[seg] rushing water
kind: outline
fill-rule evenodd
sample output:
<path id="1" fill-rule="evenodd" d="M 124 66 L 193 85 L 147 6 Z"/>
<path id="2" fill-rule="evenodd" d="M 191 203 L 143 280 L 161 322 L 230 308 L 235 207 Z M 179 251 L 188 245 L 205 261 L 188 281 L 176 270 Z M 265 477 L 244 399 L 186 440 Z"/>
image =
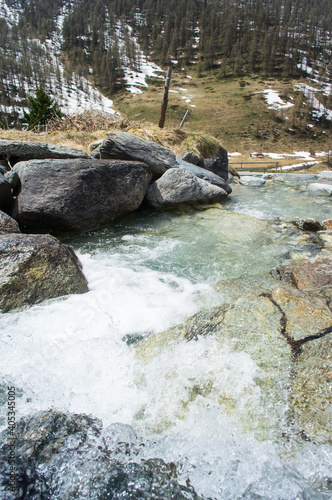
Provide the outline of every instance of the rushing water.
<path id="1" fill-rule="evenodd" d="M 316 217 L 320 221 L 331 216 L 331 202 L 325 198 L 309 198 L 303 191 L 283 186 L 253 189 L 236 186 L 232 199 L 221 208 L 155 213 L 142 211 L 131 215 L 109 228 L 68 239 L 80 257 L 90 288 L 89 293 L 52 300 L 23 311 L 0 315 L 1 381 L 19 388 L 18 417 L 49 407 L 90 414 L 102 418 L 104 426 L 116 422 L 128 424 L 147 439 L 144 458 L 158 457 L 176 463 L 183 482 L 188 478 L 198 493 L 207 498 L 227 499 L 248 498 L 294 499 L 299 498 L 330 498 L 325 479 L 332 474 L 332 447 L 303 443 L 275 442 L 271 439 L 259 440 L 255 431 L 242 424 L 248 396 L 253 406 L 260 393 L 255 381 L 258 368 L 246 353 L 226 351 L 213 337 L 202 337 L 197 342 L 180 343 L 148 362 L 139 361 L 134 344 L 146 336 L 179 323 L 199 310 L 221 303 L 226 298 L 213 287 L 218 280 L 262 273 L 293 257 L 298 251 L 296 239 L 284 238 L 263 219 L 300 216 Z M 237 399 L 237 411 L 230 416 L 210 393 L 230 394 Z M 307 255 L 315 254 L 315 246 L 309 247 L 304 251 Z M 195 387 L 196 398 L 190 397 Z"/>

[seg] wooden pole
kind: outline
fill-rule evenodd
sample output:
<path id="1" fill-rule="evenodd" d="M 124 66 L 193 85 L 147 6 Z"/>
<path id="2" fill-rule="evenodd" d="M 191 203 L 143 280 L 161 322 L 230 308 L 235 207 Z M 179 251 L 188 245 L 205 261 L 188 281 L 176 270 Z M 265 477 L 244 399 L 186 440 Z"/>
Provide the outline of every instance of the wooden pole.
<path id="1" fill-rule="evenodd" d="M 168 101 L 168 95 L 170 84 L 171 76 L 172 72 L 172 68 L 168 68 L 165 83 L 163 99 L 162 103 L 160 116 L 159 123 L 159 128 L 163 128 L 164 126 L 166 113 Z"/>
<path id="2" fill-rule="evenodd" d="M 190 113 L 190 110 L 187 110 L 182 120 L 180 125 L 180 129 L 182 128 L 185 122 L 188 118 Z"/>

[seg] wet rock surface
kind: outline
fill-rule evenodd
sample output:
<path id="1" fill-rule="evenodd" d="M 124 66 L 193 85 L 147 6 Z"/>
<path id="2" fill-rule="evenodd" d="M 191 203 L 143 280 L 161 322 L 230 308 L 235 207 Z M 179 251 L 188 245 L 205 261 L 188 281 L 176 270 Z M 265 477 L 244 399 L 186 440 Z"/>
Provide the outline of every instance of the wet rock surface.
<path id="1" fill-rule="evenodd" d="M 144 443 L 128 425 L 114 424 L 103 430 L 101 421 L 85 415 L 69 414 L 51 410 L 20 420 L 16 428 L 18 460 L 16 465 L 17 479 L 17 496 L 7 491 L 5 500 L 13 500 L 13 498 L 43 500 L 48 499 L 59 500 L 70 498 L 85 500 L 119 499 L 128 498 L 135 499 L 200 500 L 192 487 L 179 484 L 175 465 L 156 458 L 145 460 L 138 457 L 140 447 L 144 447 Z M 0 491 L 4 494 L 8 486 L 9 471 L 7 457 L 9 456 L 11 439 L 7 432 L 3 432 L 0 437 L 0 464 L 1 480 Z"/>
<path id="2" fill-rule="evenodd" d="M 301 354 L 293 365 L 291 402 L 295 417 L 303 431 L 304 438 L 311 440 L 319 444 L 327 443 L 332 444 L 332 421 L 331 417 L 332 399 L 332 327 L 331 324 L 330 333 L 318 339 L 303 344 Z"/>
<path id="3" fill-rule="evenodd" d="M 261 178 L 262 177 L 248 176 L 241 176 L 239 183 L 245 186 L 254 187 L 258 187 L 262 186 L 266 183 L 265 179 Z"/>
<path id="4" fill-rule="evenodd" d="M 332 231 L 332 219 L 329 219 L 322 221 L 322 225 L 325 230 Z"/>
<path id="5" fill-rule="evenodd" d="M 314 195 L 321 196 L 332 196 L 332 184 L 322 183 L 311 183 L 313 184 L 309 184 L 308 189 L 309 192 Z"/>
<path id="6" fill-rule="evenodd" d="M 255 416 L 255 422 L 260 421 L 260 430 L 257 436 L 266 438 L 281 431 L 321 444 L 331 444 L 331 425 L 329 409 L 332 403 L 330 386 L 332 378 L 331 371 L 332 312 L 331 307 L 332 289 L 329 276 L 332 271 L 332 258 L 323 257 L 283 267 L 281 285 L 277 274 L 218 282 L 218 289 L 225 293 L 225 303 L 194 315 L 184 323 L 142 340 L 136 347 L 139 358 L 147 362 L 158 357 L 166 349 L 171 349 L 181 341 L 191 342 L 208 335 L 217 338 L 221 348 L 236 352 L 247 353 L 260 369 L 255 382 L 261 390 L 259 399 L 250 410 Z M 231 408 L 236 406 L 229 394 L 224 403 Z M 302 285 L 296 289 L 289 276 L 293 273 L 297 278 L 296 284 Z M 263 412 L 266 407 L 270 408 L 268 414 Z"/>
<path id="7" fill-rule="evenodd" d="M 151 179 L 151 174 L 148 168 L 144 163 L 123 161 L 93 160 L 82 159 L 83 160 L 38 160 L 17 163 L 14 168 L 20 179 L 22 188 L 12 215 L 26 232 L 48 232 L 52 231 L 63 232 L 75 231 L 80 232 L 92 230 L 112 222 L 118 217 L 135 210 L 140 206 L 147 190 Z"/>
<path id="8" fill-rule="evenodd" d="M 277 272 L 282 280 L 288 281 L 298 289 L 317 289 L 326 286 L 332 286 L 332 257 L 326 256 L 322 257 L 318 257 L 315 259 L 288 265 L 278 267 Z"/>
<path id="9" fill-rule="evenodd" d="M 295 218 L 294 220 L 294 224 L 298 227 L 304 231 L 316 232 L 319 231 L 323 230 L 323 225 L 318 221 L 314 219 L 310 218 Z"/>
<path id="10" fill-rule="evenodd" d="M 70 247 L 61 243 L 55 238 L 49 235 L 31 235 L 16 233 L 0 234 L 0 307 L 3 313 L 14 309 L 32 305 L 52 298 L 74 293 L 83 293 L 88 291 L 88 286 L 79 261 L 74 252 Z"/>

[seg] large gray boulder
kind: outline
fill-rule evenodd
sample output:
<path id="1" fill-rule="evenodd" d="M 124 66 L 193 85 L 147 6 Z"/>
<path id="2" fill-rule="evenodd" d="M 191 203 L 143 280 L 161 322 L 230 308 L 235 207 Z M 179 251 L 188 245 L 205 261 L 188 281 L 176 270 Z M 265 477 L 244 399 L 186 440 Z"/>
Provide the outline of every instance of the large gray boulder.
<path id="1" fill-rule="evenodd" d="M 176 166 L 176 158 L 173 152 L 166 148 L 154 142 L 144 140 L 132 134 L 125 132 L 111 132 L 105 139 L 99 147 L 92 152 L 92 156 L 96 158 L 107 159 L 116 159 L 142 161 L 148 165 L 154 177 L 158 178 L 168 169 Z"/>
<path id="2" fill-rule="evenodd" d="M 311 194 L 319 196 L 332 196 L 332 184 L 320 183 L 313 183 L 308 185 L 308 190 Z"/>
<path id="3" fill-rule="evenodd" d="M 266 182 L 266 180 L 260 177 L 254 176 L 241 176 L 239 183 L 242 185 L 252 187 L 259 187 L 265 184 Z"/>
<path id="4" fill-rule="evenodd" d="M 212 172 L 204 168 L 194 165 L 183 160 L 184 159 L 177 158 L 177 166 L 189 172 L 197 177 L 206 181 L 225 190 L 229 195 L 232 191 L 232 189 L 228 183 L 224 179 Z"/>
<path id="5" fill-rule="evenodd" d="M 4 175 L 0 173 L 0 210 L 5 211 L 5 212 L 9 211 L 13 202 L 12 188 L 9 182 L 5 179 Z"/>
<path id="6" fill-rule="evenodd" d="M 12 215 L 20 224 L 21 229 L 34 232 L 38 231 L 45 232 L 53 231 L 62 232 L 73 231 L 80 232 L 92 230 L 112 222 L 116 218 L 137 209 L 140 205 L 147 191 L 152 176 L 147 166 L 140 162 L 82 159 L 80 160 L 38 160 L 18 163 L 14 168 L 20 178 L 22 188 Z"/>
<path id="7" fill-rule="evenodd" d="M 83 274 L 80 262 L 71 248 L 61 243 L 51 235 L 37 235 L 14 233 L 0 235 L 0 308 L 4 313 L 14 309 L 32 305 L 52 298 L 75 293 L 83 293 L 88 291 L 87 282 Z"/>
<path id="8" fill-rule="evenodd" d="M 19 177 L 17 173 L 12 171 L 10 171 L 5 173 L 4 176 L 6 180 L 10 185 L 12 192 L 13 196 L 15 197 L 19 194 L 21 186 Z"/>
<path id="9" fill-rule="evenodd" d="M 10 165 L 13 165 L 20 161 L 24 161 L 32 159 L 50 159 L 83 158 L 89 158 L 90 156 L 86 153 L 80 150 L 46 143 L 23 141 L 16 141 L 0 139 L 0 158 L 9 161 Z"/>
<path id="10" fill-rule="evenodd" d="M 201 161 L 200 158 L 195 152 L 188 150 L 183 154 L 181 158 L 182 160 L 195 165 L 199 165 L 200 161 Z"/>
<path id="11" fill-rule="evenodd" d="M 191 173 L 181 168 L 169 170 L 159 179 L 152 184 L 149 189 L 146 198 L 147 202 L 154 208 L 168 208 L 175 207 L 182 204 L 187 204 L 192 205 L 213 203 L 223 201 L 227 196 L 226 191 L 219 187 L 197 177 Z"/>
<path id="12" fill-rule="evenodd" d="M 4 233 L 20 233 L 19 225 L 18 224 L 15 220 L 5 213 L 1 211 L 0 212 L 0 235 Z"/>
<path id="13" fill-rule="evenodd" d="M 332 170 L 327 170 L 329 171 L 322 171 L 319 175 L 318 173 L 319 179 L 323 180 L 323 179 L 332 181 Z"/>

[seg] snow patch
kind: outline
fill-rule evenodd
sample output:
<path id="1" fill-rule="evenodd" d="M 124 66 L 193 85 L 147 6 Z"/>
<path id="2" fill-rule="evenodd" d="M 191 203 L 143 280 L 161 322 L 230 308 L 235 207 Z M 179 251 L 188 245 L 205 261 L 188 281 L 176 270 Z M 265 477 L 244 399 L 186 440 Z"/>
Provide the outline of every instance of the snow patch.
<path id="1" fill-rule="evenodd" d="M 314 161 L 310 161 L 312 162 L 305 162 L 297 164 L 295 164 L 287 166 L 279 167 L 278 170 L 283 170 L 283 171 L 287 170 L 291 170 L 296 168 L 297 169 L 303 167 L 303 168 L 312 166 L 316 164 L 318 162 Z"/>
<path id="2" fill-rule="evenodd" d="M 315 95 L 316 92 L 320 92 L 320 90 L 316 88 L 310 86 L 304 83 L 300 83 L 295 85 L 295 87 L 297 90 L 302 92 L 304 96 L 308 99 L 309 103 L 313 110 L 312 113 L 312 117 L 318 120 L 323 117 L 327 120 L 332 121 L 332 111 L 327 108 L 319 101 Z"/>
<path id="3" fill-rule="evenodd" d="M 164 71 L 154 63 L 150 61 L 141 50 L 136 36 L 134 36 L 132 27 L 127 24 L 122 24 L 119 20 L 116 24 L 116 33 L 118 40 L 122 59 L 124 67 L 124 71 L 126 84 L 126 90 L 134 94 L 141 94 L 144 87 L 147 88 L 146 77 L 164 78 Z M 136 60 L 135 67 L 133 67 L 132 62 L 126 57 L 124 48 L 125 44 L 125 33 L 129 33 L 130 39 L 134 44 L 136 55 Z M 112 42 L 110 38 L 108 44 Z"/>
<path id="4" fill-rule="evenodd" d="M 256 92 L 256 94 L 261 93 L 265 94 L 265 98 L 268 105 L 268 109 L 280 110 L 281 109 L 287 109 L 293 106 L 293 103 L 285 103 L 280 97 L 277 91 L 272 89 L 267 89 L 262 91 Z"/>
<path id="5" fill-rule="evenodd" d="M 255 152 L 250 154 L 251 157 L 257 157 L 275 159 L 275 160 L 280 159 L 289 159 L 296 158 L 303 159 L 307 161 L 313 160 L 316 158 L 313 158 L 311 152 L 302 151 L 300 152 L 294 152 L 293 154 L 285 153 L 282 154 L 278 153 L 267 153 L 269 152 L 259 153 Z M 322 151 L 318 153 L 315 153 L 314 157 L 319 157 L 326 156 L 327 152 Z M 296 166 L 297 165 L 293 165 L 292 167 Z"/>
<path id="6" fill-rule="evenodd" d="M 23 13 L 23 9 L 20 7 L 18 3 L 16 3 L 11 7 L 10 7 L 6 4 L 5 0 L 0 0 L 0 17 L 5 19 L 7 23 L 8 24 L 12 26 L 17 25 L 18 23 L 20 14 Z"/>

